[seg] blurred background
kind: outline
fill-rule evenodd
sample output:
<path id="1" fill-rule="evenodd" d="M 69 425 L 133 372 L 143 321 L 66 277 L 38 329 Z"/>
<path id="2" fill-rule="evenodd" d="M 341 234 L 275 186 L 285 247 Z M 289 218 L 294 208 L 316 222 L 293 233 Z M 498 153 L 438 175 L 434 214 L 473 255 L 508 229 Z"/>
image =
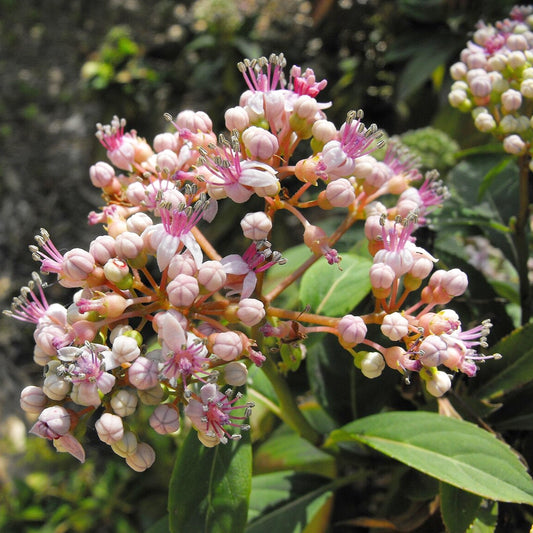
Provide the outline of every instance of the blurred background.
<path id="1" fill-rule="evenodd" d="M 479 19 L 491 21 L 503 18 L 514 3 L 502 0 L 203 0 L 179 2 L 168 0 L 0 0 L 0 306 L 5 309 L 36 267 L 27 248 L 41 227 L 47 228 L 58 248 L 87 247 L 99 228 L 87 226 L 87 214 L 101 202 L 87 175 L 90 165 L 106 156 L 94 136 L 96 122 L 108 123 L 116 113 L 149 141 L 167 126 L 161 115 L 188 108 L 207 111 L 219 132 L 223 130 L 223 111 L 237 104 L 239 95 L 246 87 L 235 65 L 243 58 L 284 52 L 288 63 L 313 68 L 318 79 L 329 80 L 318 100 L 335 102 L 327 117 L 339 126 L 350 109 L 364 109 L 366 124 L 374 122 L 391 136 L 430 126 L 439 130 L 411 136 L 424 154 L 437 157 L 426 164 L 447 166 L 440 156 L 450 149 L 449 135 L 464 148 L 477 141 L 470 118 L 448 107 L 449 65 L 455 62 Z M 108 446 L 89 445 L 89 461 L 82 466 L 66 454 L 56 454 L 46 441 L 25 437 L 29 423 L 17 404 L 21 387 L 40 383 L 39 369 L 32 361 L 32 329 L 5 317 L 0 318 L 0 351 L 3 363 L 0 386 L 0 531 L 77 531 L 144 531 L 166 511 L 166 488 L 176 446 L 169 437 L 146 436 L 159 454 L 152 471 L 137 475 L 119 460 L 106 461 Z M 47 291 L 50 301 L 65 301 L 61 287 L 53 286 Z"/>

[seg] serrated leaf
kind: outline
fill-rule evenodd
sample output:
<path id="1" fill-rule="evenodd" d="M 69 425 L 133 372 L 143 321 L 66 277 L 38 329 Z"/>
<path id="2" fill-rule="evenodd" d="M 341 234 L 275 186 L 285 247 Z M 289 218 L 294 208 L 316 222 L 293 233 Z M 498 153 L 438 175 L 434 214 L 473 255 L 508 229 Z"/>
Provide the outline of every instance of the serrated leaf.
<path id="1" fill-rule="evenodd" d="M 389 412 L 363 418 L 349 424 L 331 433 L 325 446 L 336 448 L 339 443 L 356 441 L 367 445 L 426 474 L 457 487 L 492 500 L 533 504 L 533 481 L 527 473 L 525 468 L 511 448 L 491 434 L 470 423 L 461 420 L 444 417 L 434 413 L 424 412 Z"/>
<path id="2" fill-rule="evenodd" d="M 464 491 L 445 483 L 440 483 L 440 505 L 441 513 L 446 529 L 447 533 L 464 533 L 474 521 L 478 513 L 482 500 L 482 498 L 477 495 Z"/>
<path id="3" fill-rule="evenodd" d="M 239 533 L 243 531 L 246 523 L 249 496 L 251 487 L 251 446 L 248 434 L 244 432 L 242 440 L 233 441 L 210 448 L 203 446 L 198 439 L 195 431 L 191 430 L 180 448 L 169 486 L 169 524 L 171 533 L 181 533 L 188 531 L 199 533 Z"/>
<path id="4" fill-rule="evenodd" d="M 341 263 L 337 265 L 330 265 L 324 260 L 320 260 L 307 270 L 302 279 L 300 290 L 300 299 L 303 305 L 310 305 L 312 310 L 316 313 L 320 313 L 331 316 L 343 316 L 354 308 L 371 290 L 369 271 L 372 264 L 372 260 L 353 254 L 343 254 Z"/>
<path id="5" fill-rule="evenodd" d="M 332 497 L 332 485 L 324 483 L 324 478 L 308 474 L 287 471 L 255 476 L 252 480 L 252 495 L 250 500 L 249 523 L 246 529 L 246 533 L 263 533 L 267 531 L 285 533 L 303 533 L 309 525 L 323 513 L 329 513 L 329 503 Z"/>

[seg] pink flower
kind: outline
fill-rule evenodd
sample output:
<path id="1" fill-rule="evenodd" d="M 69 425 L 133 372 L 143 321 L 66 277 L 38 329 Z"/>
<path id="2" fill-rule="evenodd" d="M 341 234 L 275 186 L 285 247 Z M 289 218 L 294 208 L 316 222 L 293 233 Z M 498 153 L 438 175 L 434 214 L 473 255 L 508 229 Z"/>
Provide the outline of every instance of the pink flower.
<path id="1" fill-rule="evenodd" d="M 210 383 L 203 386 L 200 390 L 200 395 L 192 398 L 185 409 L 185 413 L 190 419 L 198 431 L 210 437 L 216 437 L 221 443 L 226 443 L 228 439 L 238 440 L 242 435 L 236 434 L 230 434 L 223 426 L 239 427 L 241 430 L 248 430 L 249 426 L 240 422 L 248 417 L 254 404 L 250 402 L 242 405 L 233 405 L 242 397 L 239 393 L 232 399 L 218 390 L 216 384 Z M 233 412 L 240 409 L 244 409 L 244 416 L 240 417 L 234 415 Z"/>
<path id="2" fill-rule="evenodd" d="M 277 263 L 284 265 L 285 261 L 279 252 L 271 252 L 269 241 L 258 241 L 251 244 L 242 257 L 237 254 L 232 254 L 222 258 L 221 262 L 227 274 L 227 286 L 234 290 L 229 294 L 240 293 L 242 298 L 247 298 L 251 296 L 255 288 L 257 281 L 256 273 L 262 272 L 266 270 Z"/>

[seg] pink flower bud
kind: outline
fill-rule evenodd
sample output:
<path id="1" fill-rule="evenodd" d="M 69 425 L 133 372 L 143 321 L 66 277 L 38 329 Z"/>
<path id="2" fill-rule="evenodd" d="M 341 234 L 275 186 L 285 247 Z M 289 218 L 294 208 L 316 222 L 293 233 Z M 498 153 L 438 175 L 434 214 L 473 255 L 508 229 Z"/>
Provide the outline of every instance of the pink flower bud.
<path id="1" fill-rule="evenodd" d="M 126 190 L 126 196 L 128 200 L 132 205 L 137 206 L 147 199 L 146 188 L 142 183 L 136 181 L 129 184 Z"/>
<path id="2" fill-rule="evenodd" d="M 223 265 L 218 261 L 206 261 L 198 268 L 198 282 L 210 292 L 218 290 L 225 285 L 227 276 Z"/>
<path id="3" fill-rule="evenodd" d="M 257 212 L 247 213 L 242 219 L 240 224 L 245 237 L 257 241 L 267 239 L 272 227 L 272 221 L 264 212 L 261 211 Z"/>
<path id="4" fill-rule="evenodd" d="M 230 131 L 236 130 L 240 132 L 244 131 L 248 127 L 250 123 L 248 114 L 243 107 L 238 106 L 229 109 L 224 113 L 226 128 Z"/>
<path id="5" fill-rule="evenodd" d="M 121 364 L 134 361 L 140 354 L 140 349 L 135 338 L 127 336 L 121 335 L 114 340 L 112 348 L 112 352 L 115 359 L 119 364 Z"/>
<path id="6" fill-rule="evenodd" d="M 385 316 L 383 319 L 383 322 L 381 326 L 381 330 L 383 334 L 393 341 L 398 341 L 407 335 L 409 331 L 409 322 L 401 313 L 395 312 Z"/>
<path id="7" fill-rule="evenodd" d="M 339 339 L 342 344 L 347 347 L 352 347 L 362 342 L 365 338 L 367 333 L 367 329 L 366 325 L 361 317 L 352 315 L 346 315 L 341 318 L 337 325 L 337 330 L 339 334 Z"/>
<path id="8" fill-rule="evenodd" d="M 466 290 L 468 286 L 468 278 L 466 274 L 459 269 L 456 268 L 446 272 L 445 276 L 442 282 L 442 286 L 448 295 L 455 297 L 462 295 Z"/>
<path id="9" fill-rule="evenodd" d="M 197 279 L 191 276 L 184 274 L 178 274 L 167 286 L 168 297 L 171 304 L 177 307 L 190 307 L 199 294 L 199 287 Z"/>
<path id="10" fill-rule="evenodd" d="M 246 384 L 248 375 L 248 370 L 245 364 L 239 361 L 233 361 L 224 366 L 224 378 L 227 384 L 233 386 L 241 386 Z"/>
<path id="11" fill-rule="evenodd" d="M 39 416 L 37 421 L 30 430 L 31 433 L 47 439 L 55 439 L 65 434 L 70 430 L 71 420 L 69 413 L 64 407 L 58 406 L 53 406 L 44 409 Z"/>
<path id="12" fill-rule="evenodd" d="M 171 176 L 178 170 L 180 165 L 179 160 L 177 155 L 174 151 L 166 149 L 157 154 L 156 159 L 156 164 L 159 169 L 169 176 Z"/>
<path id="13" fill-rule="evenodd" d="M 325 144 L 336 137 L 337 133 L 337 129 L 333 123 L 324 119 L 320 119 L 313 123 L 312 130 L 312 134 L 315 139 L 323 144 Z"/>
<path id="14" fill-rule="evenodd" d="M 216 356 L 225 361 L 231 361 L 240 356 L 243 350 L 243 345 L 239 334 L 232 331 L 226 331 L 228 332 L 217 333 L 213 334 L 214 339 L 211 350 Z"/>
<path id="15" fill-rule="evenodd" d="M 206 113 L 202 111 L 195 112 L 191 110 L 184 110 L 179 113 L 176 118 L 176 124 L 181 128 L 185 128 L 194 133 L 200 132 L 207 133 L 212 132 L 212 121 Z"/>
<path id="16" fill-rule="evenodd" d="M 111 444 L 122 439 L 124 434 L 124 429 L 122 420 L 119 416 L 109 413 L 104 413 L 94 424 L 100 440 L 108 444 Z"/>
<path id="17" fill-rule="evenodd" d="M 180 419 L 178 410 L 173 404 L 163 404 L 156 407 L 149 419 L 149 424 L 156 432 L 162 435 L 175 432 L 180 428 Z"/>
<path id="18" fill-rule="evenodd" d="M 508 36 L 506 43 L 507 48 L 513 51 L 519 50 L 524 51 L 528 50 L 528 41 L 523 35 L 519 34 L 512 34 Z"/>
<path id="19" fill-rule="evenodd" d="M 419 347 L 420 354 L 421 354 L 419 359 L 422 364 L 427 367 L 436 367 L 445 362 L 448 356 L 447 351 L 447 345 L 438 335 L 428 335 L 422 342 Z"/>
<path id="20" fill-rule="evenodd" d="M 442 371 L 437 371 L 431 378 L 425 382 L 426 388 L 427 390 L 432 396 L 439 397 L 443 396 L 451 387 L 451 380 L 448 374 Z"/>
<path id="21" fill-rule="evenodd" d="M 383 356 L 378 352 L 369 352 L 361 359 L 360 363 L 361 371 L 366 378 L 373 379 L 379 377 L 382 373 L 386 365 Z"/>
<path id="22" fill-rule="evenodd" d="M 158 363 L 146 357 L 138 357 L 128 369 L 128 377 L 131 384 L 139 390 L 146 390 L 155 387 L 158 383 Z"/>
<path id="23" fill-rule="evenodd" d="M 108 187 L 112 182 L 115 177 L 115 171 L 113 167 L 107 163 L 101 161 L 90 167 L 90 178 L 92 183 L 95 187 L 102 188 Z"/>
<path id="24" fill-rule="evenodd" d="M 347 179 L 341 178 L 327 184 L 325 193 L 326 197 L 332 206 L 337 207 L 349 207 L 355 200 L 355 193 L 353 185 Z"/>
<path id="25" fill-rule="evenodd" d="M 126 222 L 126 227 L 128 232 L 132 232 L 141 235 L 146 228 L 153 225 L 153 220 L 147 214 L 142 212 L 138 212 L 129 217 Z"/>
<path id="26" fill-rule="evenodd" d="M 264 318 L 265 314 L 264 304 L 259 300 L 251 298 L 240 299 L 239 306 L 237 311 L 237 315 L 241 322 L 247 326 L 253 326 L 257 324 Z"/>
<path id="27" fill-rule="evenodd" d="M 113 410 L 115 414 L 121 417 L 128 416 L 134 413 L 137 407 L 138 401 L 137 395 L 131 391 L 126 389 L 121 389 L 114 394 L 111 399 L 110 403 Z"/>
<path id="28" fill-rule="evenodd" d="M 153 142 L 153 146 L 155 151 L 159 153 L 165 150 L 178 151 L 178 141 L 175 135 L 169 132 L 165 132 L 156 135 Z"/>
<path id="29" fill-rule="evenodd" d="M 47 396 L 45 394 L 41 388 L 34 386 L 27 386 L 21 391 L 20 400 L 20 405 L 23 410 L 28 413 L 36 414 L 41 413 L 48 400 Z"/>
<path id="30" fill-rule="evenodd" d="M 380 262 L 375 262 L 372 266 L 369 273 L 370 279 L 371 284 L 373 288 L 378 289 L 389 289 L 396 278 L 396 274 L 392 268 L 384 263 Z"/>
<path id="31" fill-rule="evenodd" d="M 176 278 L 179 274 L 183 274 L 195 277 L 198 271 L 195 261 L 193 257 L 190 253 L 182 253 L 174 255 L 169 264 L 168 269 L 168 274 L 171 279 Z"/>
<path id="32" fill-rule="evenodd" d="M 267 161 L 275 154 L 279 147 L 277 137 L 265 129 L 254 126 L 251 126 L 243 132 L 242 137 L 243 143 L 253 158 L 263 161 Z"/>
<path id="33" fill-rule="evenodd" d="M 502 105 L 504 110 L 509 112 L 519 109 L 522 103 L 522 96 L 520 92 L 513 89 L 509 89 L 502 93 L 501 98 Z"/>
<path id="34" fill-rule="evenodd" d="M 426 257 L 421 256 L 417 256 L 414 261 L 413 265 L 409 272 L 414 278 L 421 279 L 425 279 L 431 272 L 433 268 L 434 264 L 432 260 Z"/>
<path id="35" fill-rule="evenodd" d="M 473 95 L 477 97 L 484 97 L 489 96 L 492 90 L 492 86 L 491 81 L 488 75 L 479 75 L 471 79 L 470 84 L 470 88 Z"/>
<path id="36" fill-rule="evenodd" d="M 143 240 L 139 234 L 129 231 L 125 231 L 115 238 L 115 245 L 118 257 L 125 259 L 133 259 L 138 257 L 143 252 L 144 244 Z"/>
<path id="37" fill-rule="evenodd" d="M 79 281 L 86 280 L 96 266 L 94 257 L 88 252 L 79 248 L 75 248 L 68 251 L 64 254 L 62 266 L 62 274 L 65 280 L 69 282 L 72 281 Z"/>
<path id="38" fill-rule="evenodd" d="M 138 444 L 135 434 L 129 431 L 125 431 L 121 440 L 111 443 L 111 447 L 115 453 L 121 457 L 125 458 L 132 454 L 136 451 Z"/>
<path id="39" fill-rule="evenodd" d="M 312 121 L 316 115 L 319 110 L 318 104 L 316 100 L 308 95 L 301 95 L 293 104 L 293 111 L 300 117 L 308 121 Z"/>
<path id="40" fill-rule="evenodd" d="M 149 444 L 145 443 L 138 443 L 137 447 L 134 453 L 126 456 L 126 462 L 130 468 L 138 472 L 142 472 L 151 467 L 155 460 L 155 452 Z"/>
<path id="41" fill-rule="evenodd" d="M 33 355 L 33 359 L 35 363 L 39 366 L 45 366 L 50 362 L 51 356 L 43 351 L 40 347 L 36 345 L 34 348 Z"/>
<path id="42" fill-rule="evenodd" d="M 115 242 L 114 238 L 108 235 L 102 235 L 95 238 L 91 243 L 89 248 L 89 252 L 93 257 L 98 264 L 103 265 L 110 259 L 116 256 Z"/>

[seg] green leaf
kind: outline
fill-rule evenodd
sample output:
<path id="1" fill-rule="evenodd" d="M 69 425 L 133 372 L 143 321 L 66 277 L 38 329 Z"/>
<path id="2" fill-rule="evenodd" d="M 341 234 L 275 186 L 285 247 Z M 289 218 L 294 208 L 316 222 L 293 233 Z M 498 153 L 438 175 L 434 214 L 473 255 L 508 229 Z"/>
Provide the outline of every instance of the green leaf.
<path id="1" fill-rule="evenodd" d="M 210 448 L 203 446 L 198 439 L 196 431 L 191 430 L 180 448 L 169 486 L 169 524 L 171 533 L 181 533 L 187 531 L 198 533 L 239 533 L 243 531 L 246 523 L 248 501 L 251 485 L 251 446 L 248 432 L 243 434 L 242 440 L 233 441 Z"/>
<path id="2" fill-rule="evenodd" d="M 342 262 L 338 265 L 330 265 L 324 260 L 319 260 L 303 275 L 300 290 L 300 300 L 305 305 L 309 304 L 314 312 L 332 316 L 343 316 L 354 308 L 371 290 L 371 286 L 368 273 L 373 261 L 366 258 L 352 254 L 342 254 Z"/>
<path id="3" fill-rule="evenodd" d="M 499 353 L 503 356 L 500 360 L 492 361 L 483 367 L 483 372 L 480 372 L 480 377 L 485 379 L 483 385 L 475 392 L 475 396 L 480 399 L 495 399 L 515 388 L 523 385 L 533 379 L 533 359 L 529 353 L 533 344 L 533 323 L 515 330 L 491 348 L 491 353 Z"/>
<path id="4" fill-rule="evenodd" d="M 169 517 L 167 514 L 149 527 L 145 532 L 146 533 L 167 533 L 169 530 Z"/>
<path id="5" fill-rule="evenodd" d="M 479 188 L 477 200 L 479 202 L 483 197 L 486 192 L 491 185 L 494 180 L 514 159 L 511 157 L 504 158 L 496 165 L 485 174 Z"/>
<path id="6" fill-rule="evenodd" d="M 448 533 L 464 533 L 474 521 L 476 517 L 481 504 L 482 498 L 474 494 L 464 491 L 445 483 L 440 483 L 441 514 Z"/>
<path id="7" fill-rule="evenodd" d="M 492 500 L 533 504 L 533 481 L 527 473 L 525 468 L 511 448 L 491 434 L 470 423 L 427 412 L 390 412 L 375 415 L 357 420 L 330 434 L 325 446 L 335 448 L 341 443 L 356 441 L 367 445 L 426 474 L 457 487 Z"/>
<path id="8" fill-rule="evenodd" d="M 329 513 L 329 503 L 332 497 L 332 485 L 324 483 L 324 478 L 317 476 L 289 471 L 254 476 L 252 480 L 252 495 L 250 500 L 249 523 L 246 529 L 246 533 L 264 533 L 268 531 L 284 533 L 301 533 L 314 520 L 320 517 L 320 513 Z"/>
<path id="9" fill-rule="evenodd" d="M 329 477 L 335 477 L 335 461 L 333 457 L 310 444 L 309 442 L 302 438 L 286 425 L 280 425 L 270 436 L 254 453 L 253 471 L 257 473 L 263 473 L 282 470 L 304 471 Z"/>
<path id="10" fill-rule="evenodd" d="M 492 533 L 496 530 L 498 519 L 498 502 L 492 502 L 484 501 L 481 506 L 477 517 L 471 526 L 467 531 L 467 533 Z"/>

